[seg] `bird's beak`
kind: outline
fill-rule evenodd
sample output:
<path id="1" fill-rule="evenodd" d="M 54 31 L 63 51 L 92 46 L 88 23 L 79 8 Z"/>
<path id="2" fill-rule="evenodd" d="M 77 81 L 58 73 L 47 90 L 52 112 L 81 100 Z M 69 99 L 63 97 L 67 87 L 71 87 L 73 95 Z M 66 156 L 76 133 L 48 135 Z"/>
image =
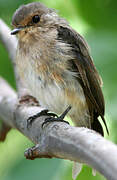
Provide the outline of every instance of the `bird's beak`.
<path id="1" fill-rule="evenodd" d="M 20 27 L 16 28 L 11 31 L 11 35 L 15 35 L 16 34 L 23 29 L 23 27 Z"/>

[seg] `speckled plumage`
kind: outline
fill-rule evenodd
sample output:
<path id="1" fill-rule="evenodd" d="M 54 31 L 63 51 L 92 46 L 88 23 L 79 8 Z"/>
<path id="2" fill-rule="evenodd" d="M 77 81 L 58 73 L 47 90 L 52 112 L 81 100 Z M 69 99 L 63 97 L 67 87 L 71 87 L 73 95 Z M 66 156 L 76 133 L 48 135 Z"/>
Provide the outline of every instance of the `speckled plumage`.
<path id="1" fill-rule="evenodd" d="M 97 72 L 95 67 L 89 54 L 88 47 L 83 37 L 73 30 L 65 20 L 57 15 L 55 11 L 46 7 L 40 3 L 36 2 L 20 7 L 16 12 L 13 17 L 12 24 L 13 22 L 14 27 L 23 27 L 23 29 L 18 32 L 18 36 L 19 40 L 17 54 L 16 62 L 19 74 L 32 95 L 35 96 L 42 106 L 56 113 L 61 114 L 70 104 L 72 108 L 68 114 L 76 125 L 91 128 L 99 132 L 103 135 L 103 131 L 98 119 L 100 115 L 106 126 L 104 118 L 104 102 L 103 95 L 101 89 L 101 79 Z M 37 14 L 41 17 L 39 23 L 34 24 L 32 21 L 32 17 Z"/>

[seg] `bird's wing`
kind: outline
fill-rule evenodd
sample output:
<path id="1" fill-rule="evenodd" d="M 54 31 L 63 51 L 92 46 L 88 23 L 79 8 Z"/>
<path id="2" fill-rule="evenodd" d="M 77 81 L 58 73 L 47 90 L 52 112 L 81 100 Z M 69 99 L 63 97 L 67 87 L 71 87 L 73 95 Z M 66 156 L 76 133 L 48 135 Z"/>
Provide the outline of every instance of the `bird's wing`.
<path id="1" fill-rule="evenodd" d="M 101 126 L 97 118 L 99 117 L 100 115 L 105 125 L 108 134 L 108 129 L 104 118 L 105 108 L 104 98 L 102 93 L 101 86 L 102 82 L 100 77 L 94 65 L 91 57 L 89 53 L 89 49 L 87 44 L 82 36 L 69 27 L 65 27 L 61 26 L 57 29 L 58 31 L 58 39 L 62 40 L 64 42 L 68 43 L 73 49 L 73 53 L 75 54 L 75 58 L 72 60 L 71 61 L 72 65 L 75 68 L 79 75 L 79 81 L 81 84 L 83 88 L 85 96 L 87 100 L 90 113 L 90 114 L 92 117 L 92 129 L 93 129 L 99 132 L 103 135 L 103 131 Z"/>

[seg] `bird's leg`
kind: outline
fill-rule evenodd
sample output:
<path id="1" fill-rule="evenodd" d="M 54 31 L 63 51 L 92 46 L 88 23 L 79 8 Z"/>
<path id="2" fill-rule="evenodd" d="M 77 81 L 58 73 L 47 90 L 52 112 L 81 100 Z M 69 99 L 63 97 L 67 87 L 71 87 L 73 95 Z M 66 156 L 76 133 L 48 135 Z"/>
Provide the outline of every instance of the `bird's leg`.
<path id="1" fill-rule="evenodd" d="M 58 117 L 52 117 L 46 118 L 42 125 L 42 129 L 43 127 L 46 123 L 54 122 L 55 121 L 64 122 L 68 124 L 70 123 L 66 121 L 65 122 L 64 118 L 70 110 L 71 108 L 71 106 L 67 106 L 69 107 Z"/>

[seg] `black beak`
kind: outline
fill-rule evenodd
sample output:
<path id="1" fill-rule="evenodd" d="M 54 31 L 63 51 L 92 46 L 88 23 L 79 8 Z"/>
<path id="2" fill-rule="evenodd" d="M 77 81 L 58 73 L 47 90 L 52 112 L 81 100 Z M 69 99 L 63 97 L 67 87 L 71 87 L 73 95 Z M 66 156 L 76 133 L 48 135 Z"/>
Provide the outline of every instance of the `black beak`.
<path id="1" fill-rule="evenodd" d="M 15 35 L 16 34 L 24 28 L 20 27 L 18 28 L 16 28 L 11 31 L 11 35 Z"/>

